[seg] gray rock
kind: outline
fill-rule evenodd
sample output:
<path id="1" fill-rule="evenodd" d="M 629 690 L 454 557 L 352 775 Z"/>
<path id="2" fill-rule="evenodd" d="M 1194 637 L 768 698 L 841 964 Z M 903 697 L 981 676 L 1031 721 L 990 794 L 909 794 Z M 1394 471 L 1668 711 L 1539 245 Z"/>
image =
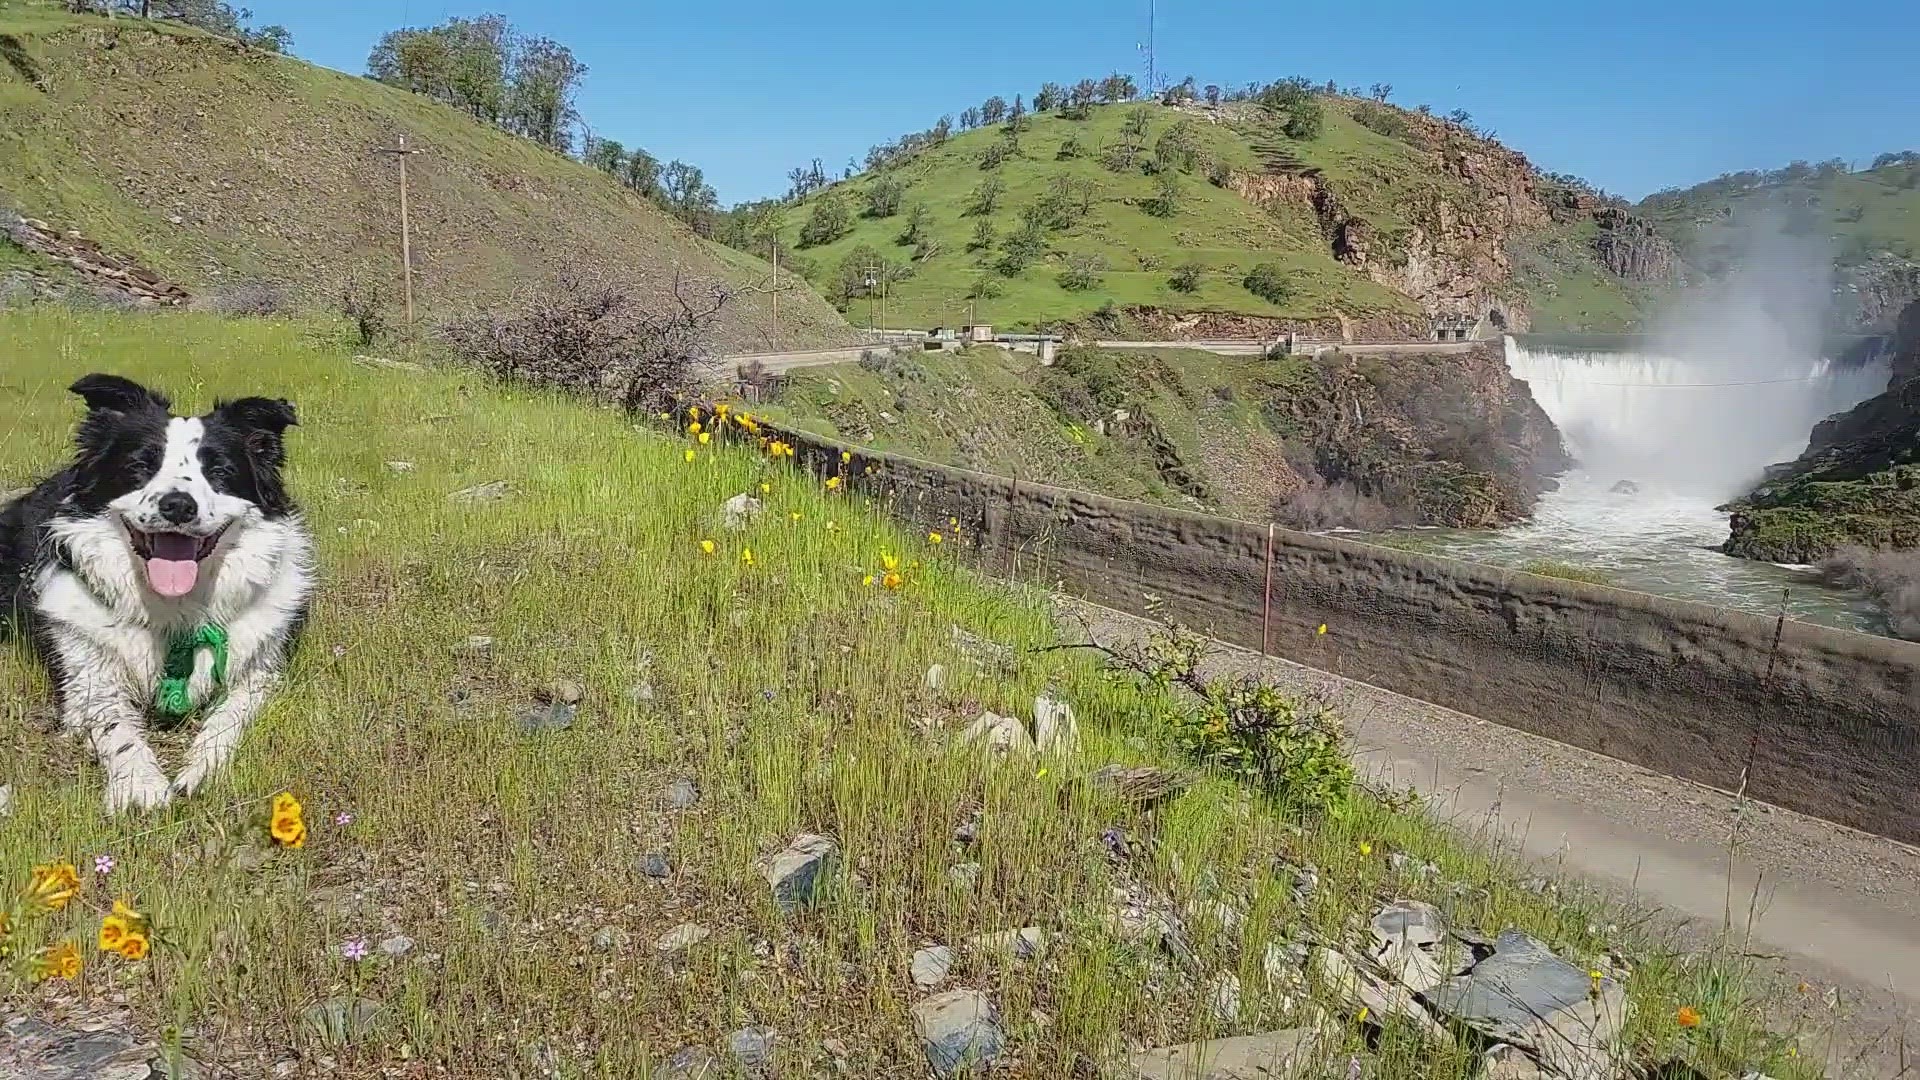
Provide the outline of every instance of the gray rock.
<path id="1" fill-rule="evenodd" d="M 0 820 L 11 814 L 13 795 L 11 785 L 0 785 Z"/>
<path id="2" fill-rule="evenodd" d="M 923 988 L 933 988 L 945 981 L 954 961 L 953 951 L 948 946 L 933 946 L 917 950 L 913 955 L 910 967 L 911 976 L 915 984 Z"/>
<path id="3" fill-rule="evenodd" d="M 742 531 L 764 511 L 764 505 L 760 500 L 742 492 L 730 498 L 721 506 L 720 519 L 722 527 L 730 531 Z"/>
<path id="4" fill-rule="evenodd" d="M 777 1038 L 773 1029 L 765 1027 L 744 1027 L 733 1032 L 727 1036 L 727 1048 L 741 1066 L 749 1071 L 763 1069 L 771 1063 L 774 1054 Z"/>
<path id="5" fill-rule="evenodd" d="M 965 891 L 971 891 L 975 886 L 982 869 L 981 864 L 969 862 L 955 865 L 948 872 L 948 879 L 955 887 Z"/>
<path id="6" fill-rule="evenodd" d="M 720 1080 L 723 1074 L 721 1063 L 713 1053 L 705 1048 L 691 1046 L 680 1049 L 654 1076 L 659 1080 Z"/>
<path id="7" fill-rule="evenodd" d="M 692 781 L 684 778 L 674 780 L 664 791 L 664 798 L 670 809 L 681 810 L 690 808 L 698 802 L 700 797 L 698 789 Z"/>
<path id="8" fill-rule="evenodd" d="M 637 862 L 637 867 L 642 874 L 650 878 L 663 879 L 671 876 L 672 872 L 671 864 L 665 855 L 661 853 L 648 853 L 641 856 Z"/>
<path id="9" fill-rule="evenodd" d="M 329 1048 L 341 1048 L 358 1044 L 370 1039 L 378 1029 L 384 1009 L 378 1002 L 359 997 L 339 996 L 310 1005 L 302 1013 L 302 1026 L 308 1035 Z"/>
<path id="10" fill-rule="evenodd" d="M 785 912 L 815 902 L 824 891 L 838 857 L 838 845 L 829 838 L 811 834 L 801 834 L 769 861 L 764 875 L 771 886 L 775 903 Z"/>
<path id="11" fill-rule="evenodd" d="M 1594 981 L 1587 972 L 1557 957 L 1543 942 L 1510 929 L 1497 937 L 1494 953 L 1465 974 L 1452 979 L 1428 996 L 1438 1012 L 1491 1038 L 1531 1050 L 1547 1073 L 1573 1080 L 1601 1080 L 1617 1074 L 1614 1056 L 1627 1009 L 1625 989 L 1611 977 Z"/>
<path id="12" fill-rule="evenodd" d="M 994 753 L 1003 755 L 1024 754 L 1033 750 L 1033 742 L 1025 727 L 1018 719 L 984 711 L 980 716 L 961 732 L 959 740 L 962 745 L 979 745 Z"/>
<path id="13" fill-rule="evenodd" d="M 664 955 L 672 956 L 686 951 L 706 940 L 712 934 L 708 928 L 694 923 L 683 923 L 660 937 L 655 944 L 656 950 Z"/>
<path id="14" fill-rule="evenodd" d="M 448 495 L 449 501 L 466 504 L 471 504 L 502 500 L 512 494 L 512 487 L 507 481 L 493 481 L 461 489 Z"/>
<path id="15" fill-rule="evenodd" d="M 396 958 L 403 956 L 412 950 L 415 945 L 415 941 L 405 934 L 396 934 L 383 940 L 379 944 L 379 948 L 384 955 Z"/>
<path id="16" fill-rule="evenodd" d="M 612 926 L 604 926 L 596 930 L 591 940 L 593 947 L 600 951 L 611 951 L 629 946 L 632 935 L 625 929 Z"/>
<path id="17" fill-rule="evenodd" d="M 1048 936 L 1042 928 L 1032 926 L 1015 930 L 977 935 L 967 940 L 968 946 L 978 951 L 1020 960 L 1033 960 L 1044 954 L 1048 945 Z"/>
<path id="18" fill-rule="evenodd" d="M 1424 993 L 1443 983 L 1447 973 L 1442 971 L 1436 948 L 1448 939 L 1444 916 L 1432 904 L 1411 900 L 1395 900 L 1378 912 L 1372 921 L 1375 960 L 1391 979 L 1415 994 Z"/>
<path id="19" fill-rule="evenodd" d="M 563 730 L 571 727 L 578 712 L 577 706 L 562 701 L 550 701 L 531 706 L 519 713 L 519 721 L 522 731 L 529 734 Z"/>
<path id="20" fill-rule="evenodd" d="M 1070 753 L 1077 749 L 1079 742 L 1079 732 L 1073 708 L 1066 702 L 1044 693 L 1036 697 L 1034 704 L 1034 743 L 1041 753 Z"/>
<path id="21" fill-rule="evenodd" d="M 496 910 L 489 908 L 480 910 L 477 916 L 477 921 L 483 930 L 495 934 L 503 932 L 506 926 L 506 920 L 504 915 Z"/>
<path id="22" fill-rule="evenodd" d="M 1482 1058 L 1481 1080 L 1544 1080 L 1545 1075 L 1536 1061 L 1517 1047 L 1503 1043 L 1492 1046 Z"/>
<path id="23" fill-rule="evenodd" d="M 455 647 L 456 652 L 472 653 L 476 654 L 490 652 L 495 644 L 495 638 L 485 635 L 469 635 L 461 645 Z"/>
<path id="24" fill-rule="evenodd" d="M 1615 494 L 1634 495 L 1640 492 L 1640 486 L 1636 481 L 1621 479 L 1609 488 L 1610 492 Z"/>
<path id="25" fill-rule="evenodd" d="M 955 842 L 965 845 L 970 845 L 976 842 L 983 817 L 983 812 L 976 808 L 969 815 L 953 832 L 953 838 Z"/>
<path id="26" fill-rule="evenodd" d="M 936 663 L 930 666 L 923 679 L 923 684 L 928 690 L 937 692 L 943 689 L 947 682 L 947 669 L 944 665 Z"/>
<path id="27" fill-rule="evenodd" d="M 1218 973 L 1209 985 L 1208 998 L 1209 1007 L 1215 1018 L 1223 1024 L 1230 1024 L 1237 1020 L 1241 1006 L 1241 986 L 1239 978 L 1233 972 L 1223 971 Z"/>
<path id="28" fill-rule="evenodd" d="M 398 474 L 408 473 L 414 471 L 416 464 L 410 461 L 398 460 L 391 460 L 384 463 L 386 468 L 391 472 Z"/>
<path id="29" fill-rule="evenodd" d="M 628 687 L 627 696 L 629 700 L 635 703 L 641 703 L 653 701 L 656 693 L 650 681 L 643 680 Z"/>
<path id="30" fill-rule="evenodd" d="M 166 1077 L 165 1064 L 156 1045 L 138 1040 L 130 1032 L 106 1021 L 69 1026 L 55 1026 L 22 1015 L 0 1023 L 0 1077 L 17 1077 L 26 1080 L 148 1080 L 157 1070 Z"/>
<path id="31" fill-rule="evenodd" d="M 1344 998 L 1355 1011 L 1364 1006 L 1378 1021 L 1390 1016 L 1402 1018 L 1435 1042 L 1447 1047 L 1454 1045 L 1453 1035 L 1435 1020 L 1405 987 L 1383 982 L 1360 970 L 1344 956 L 1332 949 L 1322 947 L 1314 953 L 1313 959 L 1320 982 L 1334 993 Z"/>
<path id="32" fill-rule="evenodd" d="M 1184 1044 L 1137 1053 L 1128 1058 L 1123 1076 L 1136 1080 L 1264 1080 L 1295 1075 L 1319 1059 L 1321 1039 L 1313 1029 L 1304 1028 L 1274 1031 L 1261 1034 Z"/>
<path id="33" fill-rule="evenodd" d="M 1394 852 L 1387 856 L 1388 866 L 1394 873 L 1417 878 L 1426 878 L 1435 876 L 1441 871 L 1437 864 L 1430 862 L 1421 862 L 1404 853 Z"/>
<path id="34" fill-rule="evenodd" d="M 918 1003 L 912 1007 L 913 1024 L 931 1066 L 938 1076 L 951 1077 L 986 1069 L 1004 1050 L 1004 1040 L 993 1004 L 977 991 L 961 989 L 945 992 Z"/>
<path id="35" fill-rule="evenodd" d="M 547 700 L 573 705 L 581 704 L 586 695 L 586 687 L 578 680 L 567 678 L 554 680 L 546 689 Z"/>

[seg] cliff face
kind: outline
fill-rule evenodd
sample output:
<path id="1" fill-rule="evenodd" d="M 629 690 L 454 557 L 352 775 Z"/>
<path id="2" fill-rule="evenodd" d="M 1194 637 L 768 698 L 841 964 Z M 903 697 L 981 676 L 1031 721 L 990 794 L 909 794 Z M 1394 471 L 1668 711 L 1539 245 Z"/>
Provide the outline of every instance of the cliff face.
<path id="1" fill-rule="evenodd" d="M 1555 428 L 1523 383 L 1511 377 L 1499 346 L 1490 345 L 1462 353 L 1371 355 L 1325 354 L 1312 360 L 1308 377 L 1297 381 L 1297 392 L 1269 404 L 1281 428 L 1298 431 L 1297 442 L 1310 451 L 1313 479 L 1347 486 L 1418 523 L 1471 528 L 1496 527 L 1525 519 L 1554 476 L 1571 465 Z"/>
<path id="2" fill-rule="evenodd" d="M 1733 512 L 1730 537 L 1724 550 L 1733 555 L 1784 562 L 1812 562 L 1845 545 L 1906 549 L 1920 547 L 1920 300 L 1903 310 L 1890 343 L 1892 371 L 1887 391 L 1815 427 L 1806 452 L 1793 462 L 1774 467 L 1764 484 L 1726 508 Z"/>

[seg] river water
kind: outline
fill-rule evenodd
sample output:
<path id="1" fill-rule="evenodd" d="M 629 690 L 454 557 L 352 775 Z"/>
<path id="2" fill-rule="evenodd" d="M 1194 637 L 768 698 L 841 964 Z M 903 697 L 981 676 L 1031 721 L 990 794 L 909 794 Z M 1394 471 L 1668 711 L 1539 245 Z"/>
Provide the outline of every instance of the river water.
<path id="1" fill-rule="evenodd" d="M 1885 628 L 1873 606 L 1857 593 L 1828 588 L 1806 567 L 1788 567 L 1728 557 L 1714 549 L 1728 537 L 1728 515 L 1713 508 L 1751 488 L 1767 463 L 1790 460 L 1801 452 L 1815 423 L 1884 390 L 1889 372 L 1884 364 L 1847 365 L 1828 360 L 1701 353 L 1573 352 L 1529 349 L 1508 338 L 1508 368 L 1531 388 L 1580 465 L 1541 498 L 1532 521 L 1500 531 L 1421 530 L 1422 546 L 1438 554 L 1513 567 L 1544 559 L 1598 570 L 1620 587 L 1772 615 L 1784 609 L 1792 619 L 1881 633 Z"/>

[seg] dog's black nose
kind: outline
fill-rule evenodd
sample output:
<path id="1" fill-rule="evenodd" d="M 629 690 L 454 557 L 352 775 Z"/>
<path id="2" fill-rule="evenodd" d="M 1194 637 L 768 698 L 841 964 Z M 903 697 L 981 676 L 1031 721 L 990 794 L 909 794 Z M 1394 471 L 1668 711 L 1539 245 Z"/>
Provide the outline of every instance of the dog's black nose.
<path id="1" fill-rule="evenodd" d="M 194 519 L 197 513 L 197 505 L 192 495 L 179 491 L 172 491 L 162 496 L 158 503 L 159 514 L 168 522 L 177 525 L 184 524 Z"/>

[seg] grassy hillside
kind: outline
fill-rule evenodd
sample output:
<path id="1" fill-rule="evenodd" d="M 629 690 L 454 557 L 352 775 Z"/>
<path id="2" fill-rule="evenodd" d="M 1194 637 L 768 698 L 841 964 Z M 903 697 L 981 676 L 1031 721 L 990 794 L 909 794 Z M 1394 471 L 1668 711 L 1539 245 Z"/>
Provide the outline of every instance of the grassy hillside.
<path id="1" fill-rule="evenodd" d="M 75 231 L 199 294 L 215 294 L 266 281 L 312 303 L 332 302 L 351 274 L 379 284 L 397 309 L 399 286 L 396 165 L 374 151 L 403 135 L 422 152 L 409 165 L 417 302 L 429 316 L 490 302 L 568 266 L 604 266 L 649 296 L 663 293 L 676 271 L 748 285 L 768 283 L 770 270 L 755 259 L 704 241 L 604 175 L 423 97 L 179 27 L 61 14 L 38 0 L 0 0 L 0 206 Z M 782 296 L 780 345 L 795 346 L 848 341 L 845 323 L 803 286 Z M 766 298 L 743 296 L 725 319 L 722 345 L 767 347 Z M 0 263 L 26 261 L 0 239 Z"/>
<path id="2" fill-rule="evenodd" d="M 154 818 L 110 821 L 99 814 L 100 779 L 81 747 L 42 730 L 49 689 L 22 649 L 0 648 L 0 781 L 13 789 L 13 815 L 0 825 L 0 880 L 12 897 L 37 866 L 70 859 L 91 871 L 77 900 L 49 915 L 16 906 L 0 968 L 0 1011 L 65 1025 L 101 1015 L 225 1075 L 660 1076 L 676 1051 L 770 1042 L 783 1076 L 923 1077 L 909 957 L 932 942 L 954 947 L 946 985 L 984 994 L 1005 1034 L 1004 1076 L 1084 1076 L 1129 1049 L 1208 1035 L 1316 1025 L 1324 1071 L 1406 1079 L 1473 1076 L 1473 1055 L 1430 1047 L 1408 1028 L 1297 977 L 1287 943 L 1345 943 L 1385 895 L 1427 899 L 1488 936 L 1510 925 L 1535 933 L 1585 971 L 1631 964 L 1626 1045 L 1634 1062 L 1684 1061 L 1712 1075 L 1812 1076 L 1784 1041 L 1762 1034 L 1740 962 L 1677 952 L 1635 915 L 1516 883 L 1522 872 L 1422 816 L 1355 794 L 1335 818 L 1309 816 L 1216 774 L 1149 814 L 1089 780 L 1104 762 L 1189 769 L 1169 725 L 1186 707 L 1060 650 L 1040 600 L 978 580 L 954 564 L 955 547 L 901 534 L 858 503 L 760 454 L 640 434 L 617 414 L 544 395 L 500 392 L 464 376 L 367 370 L 293 326 L 183 315 L 133 320 L 50 311 L 0 317 L 7 397 L 0 477 L 20 478 L 59 459 L 74 418 L 74 359 L 153 382 L 198 408 L 220 393 L 277 392 L 300 404 L 290 468 L 319 542 L 324 586 L 289 682 L 246 738 L 229 778 Z M 990 757 L 953 736 L 984 708 L 1023 717 L 1044 688 L 1074 703 L 1079 743 L 1045 762 Z M 761 860 L 804 831 L 833 837 L 841 853 L 814 905 L 784 913 L 774 902 Z M 1111 928 L 1115 887 L 1165 899 L 1187 962 Z M 114 897 L 151 918 L 152 956 L 135 962 L 93 950 L 96 925 Z M 299 850 L 270 846 L 264 808 L 282 790 L 302 803 L 310 833 Z M 1045 928 L 1047 950 L 1024 960 L 969 940 L 1030 925 Z M 35 960 L 64 940 L 80 944 L 81 980 L 32 981 Z M 737 534 L 715 520 L 723 500 L 759 492 L 768 510 Z M 559 681 L 581 702 L 568 727 L 528 708 Z M 503 499 L 464 503 L 448 495 L 485 482 L 506 485 Z M 1207 1005 L 1224 972 L 1240 980 L 1232 1008 Z M 1697 1030 L 1674 1022 L 1681 1005 L 1703 1018 Z M 873 582 L 893 558 L 904 581 Z M 1318 883 L 1294 899 L 1303 864 Z"/>
<path id="3" fill-rule="evenodd" d="M 1850 171 L 1837 164 L 1811 166 L 1801 163 L 1778 170 L 1734 174 L 1684 189 L 1655 193 L 1636 209 L 1675 241 L 1686 263 L 1699 275 L 1711 279 L 1752 264 L 1762 251 L 1777 252 L 1783 240 L 1831 257 L 1837 272 L 1836 314 L 1846 328 L 1888 329 L 1905 302 L 1920 296 L 1920 157 L 1902 159 L 1890 154 L 1879 167 Z"/>
<path id="4" fill-rule="evenodd" d="M 864 324 L 870 305 L 861 270 L 873 254 L 901 269 L 873 304 L 876 320 L 897 325 L 957 324 L 977 308 L 980 320 L 1025 326 L 1083 320 L 1104 308 L 1142 306 L 1175 313 L 1214 312 L 1306 322 L 1372 318 L 1425 330 L 1421 310 L 1469 305 L 1446 289 L 1473 291 L 1482 305 L 1507 289 L 1499 240 L 1467 239 L 1455 230 L 1504 202 L 1491 192 L 1514 186 L 1519 205 L 1533 200 L 1532 173 L 1523 160 L 1456 127 L 1387 107 L 1328 97 L 1322 131 L 1311 139 L 1291 139 L 1269 112 L 1242 103 L 1215 110 L 1138 103 L 1095 107 L 1084 121 L 1053 113 L 1031 116 L 1015 150 L 1001 123 L 965 132 L 893 166 L 832 186 L 785 209 L 783 235 L 812 282 Z M 1015 274 L 995 271 L 1025 209 L 1051 199 L 1078 203 L 1084 212 L 1049 228 L 1043 256 Z M 805 247 L 802 230 L 822 199 L 842 199 L 855 220 L 851 231 L 830 243 Z M 1458 280 L 1435 284 L 1407 280 L 1409 253 L 1437 246 Z M 1250 269 L 1270 261 L 1281 269 L 1288 295 L 1275 299 L 1257 295 L 1242 284 Z M 1192 160 L 1168 170 L 1155 160 L 1160 142 L 1177 130 L 1185 132 Z M 875 186 L 904 184 L 898 210 L 883 217 L 868 213 Z M 1060 279 L 1078 257 L 1105 267 L 1088 287 L 1074 289 Z M 905 240 L 915 204 L 928 208 L 927 245 Z M 976 212 L 977 191 L 996 180 L 1005 190 L 992 212 Z M 1174 270 L 1191 262 L 1202 270 L 1192 292 L 1173 287 Z M 1105 160 L 1115 147 L 1131 143 L 1143 149 L 1130 164 L 1115 169 Z M 996 239 L 983 249 L 972 243 L 981 220 L 990 223 Z M 1166 175 L 1176 178 L 1170 212 L 1160 213 Z M 1517 213 L 1546 222 L 1546 210 L 1531 203 Z M 1496 165 L 1477 174 L 1460 163 L 1483 159 Z M 1495 235 L 1514 223 L 1501 220 L 1488 227 Z"/>
<path id="5" fill-rule="evenodd" d="M 1278 360 L 1172 349 L 1135 353 L 1069 349 L 1049 368 L 1029 354 L 979 348 L 956 353 L 871 354 L 861 363 L 795 373 L 767 408 L 768 414 L 819 434 L 977 470 L 1259 521 L 1278 520 L 1309 528 L 1432 523 L 1490 527 L 1530 513 L 1539 476 L 1564 466 L 1550 422 L 1509 378 L 1497 347 L 1469 354 L 1294 357 Z M 1356 409 L 1375 422 L 1353 424 Z"/>

